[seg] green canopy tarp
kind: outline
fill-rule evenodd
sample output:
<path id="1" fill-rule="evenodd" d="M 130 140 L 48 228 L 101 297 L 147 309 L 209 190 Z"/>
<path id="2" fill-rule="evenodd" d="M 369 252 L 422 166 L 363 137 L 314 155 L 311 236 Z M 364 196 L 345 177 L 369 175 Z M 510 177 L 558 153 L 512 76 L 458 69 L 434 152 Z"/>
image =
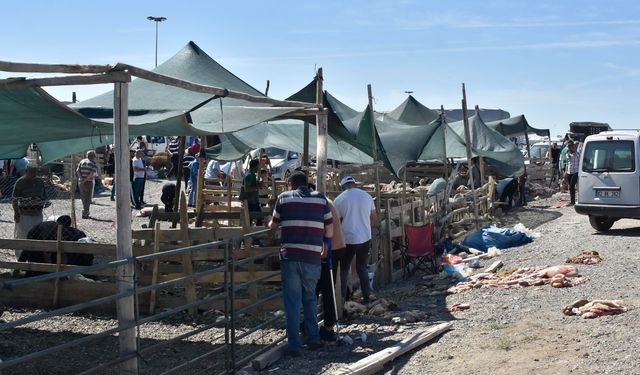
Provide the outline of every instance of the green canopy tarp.
<path id="1" fill-rule="evenodd" d="M 221 161 L 230 161 L 239 159 L 252 150 L 261 147 L 273 147 L 302 153 L 304 149 L 304 125 L 296 120 L 281 120 L 262 124 L 230 134 L 220 135 L 220 144 L 206 149 L 207 157 Z M 327 157 L 338 161 L 363 164 L 372 164 L 372 158 L 348 143 L 337 140 L 330 136 L 327 139 Z M 309 130 L 309 148 L 310 154 L 314 155 L 316 148 L 316 126 L 310 123 Z"/>
<path id="2" fill-rule="evenodd" d="M 497 131 L 506 137 L 521 135 L 525 134 L 525 128 L 528 134 L 535 134 L 544 137 L 550 137 L 550 133 L 549 129 L 539 129 L 531 127 L 527 121 L 524 115 L 519 115 L 511 118 L 488 122 L 487 121 L 486 125 Z"/>
<path id="3" fill-rule="evenodd" d="M 237 131 L 300 109 L 295 107 L 273 107 L 265 103 L 256 103 L 230 98 L 215 98 L 211 95 L 187 90 L 142 79 L 134 79 L 129 86 L 128 106 L 131 123 L 156 123 L 153 129 L 138 127 L 129 131 L 133 134 L 173 135 L 219 134 Z M 190 42 L 172 57 L 157 67 L 153 71 L 160 74 L 199 84 L 224 88 L 257 96 L 265 96 L 219 64 L 202 50 L 194 42 Z M 112 117 L 113 99 L 113 90 L 88 100 L 71 105 L 87 117 L 104 120 Z M 191 126 L 173 126 L 166 128 L 158 126 L 157 122 L 175 115 L 176 111 L 190 114 L 185 119 Z M 139 116 L 145 116 L 140 120 L 135 118 Z"/>

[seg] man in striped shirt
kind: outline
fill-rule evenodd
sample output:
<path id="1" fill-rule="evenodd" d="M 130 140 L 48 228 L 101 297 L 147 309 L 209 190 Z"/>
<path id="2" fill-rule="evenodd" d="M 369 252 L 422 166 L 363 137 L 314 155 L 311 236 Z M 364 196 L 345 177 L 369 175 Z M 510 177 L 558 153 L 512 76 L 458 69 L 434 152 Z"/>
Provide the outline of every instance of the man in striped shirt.
<path id="1" fill-rule="evenodd" d="M 333 219 L 327 199 L 320 193 L 309 191 L 307 177 L 303 172 L 296 172 L 290 176 L 287 182 L 289 190 L 279 195 L 274 207 L 273 217 L 269 226 L 274 233 L 278 227 L 282 227 L 280 252 L 282 287 L 286 319 L 286 327 L 291 354 L 295 356 L 300 355 L 303 346 L 299 335 L 300 323 L 300 306 L 304 311 L 304 326 L 307 337 L 307 346 L 312 349 L 321 346 L 317 320 L 317 299 L 315 291 L 321 272 L 321 259 L 331 250 L 333 233 Z"/>
<path id="2" fill-rule="evenodd" d="M 83 205 L 82 218 L 89 218 L 89 213 L 93 192 L 96 173 L 97 173 L 96 154 L 94 150 L 89 150 L 86 154 L 86 158 L 80 161 L 77 168 L 76 173 L 78 180 L 78 184 L 80 192 L 82 204 Z"/>
<path id="3" fill-rule="evenodd" d="M 179 159 L 180 137 L 171 137 L 168 144 L 167 148 L 167 152 L 168 152 L 171 158 L 171 162 L 172 166 L 171 169 L 167 175 L 167 179 L 173 176 L 177 176 L 178 170 Z"/>

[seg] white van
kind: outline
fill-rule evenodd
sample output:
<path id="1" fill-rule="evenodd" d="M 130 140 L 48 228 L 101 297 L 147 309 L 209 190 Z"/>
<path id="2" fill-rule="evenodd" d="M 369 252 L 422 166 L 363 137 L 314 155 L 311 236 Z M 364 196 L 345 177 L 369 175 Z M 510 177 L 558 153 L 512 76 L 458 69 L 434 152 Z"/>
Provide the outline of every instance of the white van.
<path id="1" fill-rule="evenodd" d="M 605 231 L 611 228 L 614 222 L 622 218 L 633 218 L 640 219 L 640 130 L 626 130 L 624 131 L 608 131 L 586 137 L 583 148 L 578 180 L 579 190 L 575 207 L 577 213 L 587 215 L 593 228 L 599 231 Z"/>

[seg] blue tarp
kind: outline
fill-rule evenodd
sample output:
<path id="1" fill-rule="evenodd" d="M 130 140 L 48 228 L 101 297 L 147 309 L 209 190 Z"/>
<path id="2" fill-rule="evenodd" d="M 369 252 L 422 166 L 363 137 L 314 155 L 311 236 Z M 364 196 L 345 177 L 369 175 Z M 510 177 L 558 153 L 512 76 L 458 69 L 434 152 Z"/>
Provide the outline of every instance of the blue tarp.
<path id="1" fill-rule="evenodd" d="M 479 231 L 472 233 L 465 238 L 462 244 L 468 247 L 477 249 L 481 251 L 486 252 L 491 247 L 502 249 L 519 246 L 533 241 L 533 238 L 529 235 L 523 232 L 516 231 L 510 228 L 499 228 L 492 225 L 486 225 Z"/>

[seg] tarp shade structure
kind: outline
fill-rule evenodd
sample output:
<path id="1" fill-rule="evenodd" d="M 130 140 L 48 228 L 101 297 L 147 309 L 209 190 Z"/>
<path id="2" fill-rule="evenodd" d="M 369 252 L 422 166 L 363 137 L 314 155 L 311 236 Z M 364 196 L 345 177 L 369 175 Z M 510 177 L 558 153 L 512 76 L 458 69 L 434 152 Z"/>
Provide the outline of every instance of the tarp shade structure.
<path id="1" fill-rule="evenodd" d="M 480 116 L 487 122 L 504 120 L 510 118 L 510 113 L 501 109 L 490 109 L 480 108 Z M 445 109 L 445 115 L 449 123 L 455 122 L 463 120 L 463 109 Z M 472 116 L 474 111 L 469 111 L 467 116 Z"/>
<path id="2" fill-rule="evenodd" d="M 477 114 L 469 118 L 469 125 L 471 141 L 472 142 L 471 149 L 474 156 L 481 156 L 486 158 L 487 163 L 493 167 L 494 171 L 505 177 L 513 177 L 522 175 L 524 172 L 524 157 L 516 145 L 508 139 L 496 131 L 487 126 L 482 120 L 480 115 Z M 460 121 L 448 125 L 456 134 L 462 140 L 464 140 L 464 123 Z M 466 157 L 466 150 L 458 149 L 449 149 L 450 142 L 447 139 L 447 157 Z"/>
<path id="3" fill-rule="evenodd" d="M 24 89 L 0 90 L 0 131 L 3 135 L 0 139 L 0 159 L 20 158 L 25 156 L 28 146 L 32 143 L 38 144 L 44 163 L 70 154 L 76 151 L 112 142 L 113 125 L 91 120 L 74 111 L 52 97 L 47 92 L 40 88 L 22 88 Z"/>
<path id="4" fill-rule="evenodd" d="M 304 128 L 302 123 L 294 120 L 281 120 L 262 124 L 230 134 L 219 135 L 221 143 L 206 149 L 206 157 L 222 161 L 228 161 L 240 159 L 253 149 L 261 147 L 274 147 L 286 150 L 304 152 Z M 371 164 L 373 160 L 370 156 L 343 141 L 338 141 L 329 135 L 327 139 L 327 157 L 338 161 L 363 164 Z M 309 148 L 311 154 L 315 154 L 316 142 L 316 126 L 310 123 L 309 130 Z"/>
<path id="5" fill-rule="evenodd" d="M 497 121 L 486 122 L 486 125 L 497 131 L 506 137 L 516 136 L 525 134 L 525 128 L 528 134 L 535 134 L 544 137 L 550 137 L 550 133 L 549 129 L 539 129 L 531 127 L 528 123 L 524 115 L 520 115 L 514 117 Z"/>
<path id="6" fill-rule="evenodd" d="M 187 90 L 142 79 L 134 79 L 129 86 L 129 121 L 133 124 L 150 124 L 152 129 L 141 126 L 130 130 L 131 135 L 139 134 L 168 135 L 219 134 L 237 131 L 300 109 L 296 107 L 273 107 L 265 103 L 256 103 L 230 98 L 215 98 L 211 95 Z M 193 42 L 189 42 L 186 46 L 168 60 L 154 69 L 153 72 L 194 83 L 224 88 L 257 96 L 265 95 L 230 72 L 203 51 Z M 112 117 L 113 101 L 113 90 L 93 98 L 73 105 L 81 114 L 104 121 Z M 166 129 L 158 124 L 181 113 L 185 115 L 181 124 L 178 118 L 165 124 Z"/>
<path id="7" fill-rule="evenodd" d="M 423 125 L 428 124 L 438 119 L 439 115 L 438 112 L 430 109 L 419 102 L 410 94 L 407 99 L 399 106 L 387 114 L 389 116 L 394 119 L 410 125 Z"/>

